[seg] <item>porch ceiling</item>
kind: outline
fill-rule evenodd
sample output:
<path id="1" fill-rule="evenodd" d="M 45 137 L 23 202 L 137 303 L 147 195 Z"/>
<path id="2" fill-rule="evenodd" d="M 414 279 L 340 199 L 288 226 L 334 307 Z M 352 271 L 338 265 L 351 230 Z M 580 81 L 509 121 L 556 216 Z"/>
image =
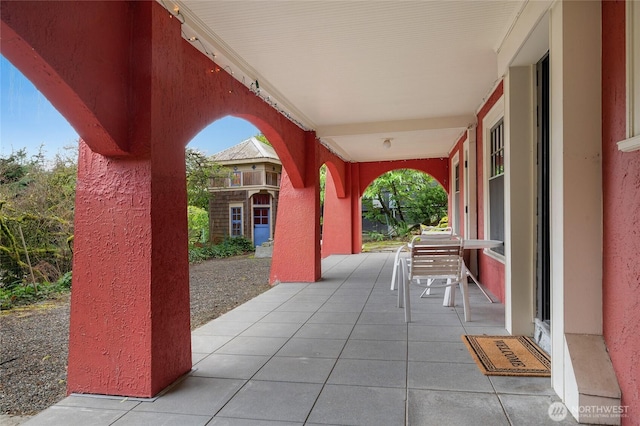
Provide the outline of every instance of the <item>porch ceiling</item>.
<path id="1" fill-rule="evenodd" d="M 258 79 L 261 95 L 308 128 L 316 131 L 322 142 L 346 160 L 357 162 L 439 157 L 445 157 L 465 129 L 475 121 L 475 112 L 498 79 L 497 52 L 526 1 L 515 0 L 497 1 L 217 1 L 185 0 L 173 2 L 159 0 L 164 6 L 184 19 L 183 36 L 202 51 L 215 56 L 216 63 L 255 90 Z M 383 148 L 384 139 L 391 139 L 391 148 Z"/>

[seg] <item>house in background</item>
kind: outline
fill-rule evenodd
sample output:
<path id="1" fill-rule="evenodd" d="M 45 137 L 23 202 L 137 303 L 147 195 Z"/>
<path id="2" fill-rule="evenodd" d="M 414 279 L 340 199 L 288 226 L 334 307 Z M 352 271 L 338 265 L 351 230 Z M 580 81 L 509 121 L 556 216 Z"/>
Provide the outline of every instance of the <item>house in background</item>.
<path id="1" fill-rule="evenodd" d="M 272 238 L 274 234 L 278 195 L 282 170 L 282 165 L 274 149 L 256 138 L 252 137 L 212 156 L 213 161 L 224 167 L 229 173 L 225 176 L 211 179 L 209 210 L 209 227 L 211 241 L 218 241 L 228 236 L 234 237 L 243 236 L 258 246 Z"/>

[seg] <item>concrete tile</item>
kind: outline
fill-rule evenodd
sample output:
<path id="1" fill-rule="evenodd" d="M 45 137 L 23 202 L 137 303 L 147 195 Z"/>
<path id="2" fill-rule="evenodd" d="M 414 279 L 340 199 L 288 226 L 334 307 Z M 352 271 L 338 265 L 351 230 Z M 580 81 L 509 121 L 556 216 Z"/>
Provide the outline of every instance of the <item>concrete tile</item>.
<path id="1" fill-rule="evenodd" d="M 288 382 L 315 383 L 324 383 L 331 372 L 335 363 L 334 359 L 323 358 L 293 357 L 278 357 L 276 356 L 267 362 L 253 378 L 255 380 L 279 381 Z"/>
<path id="2" fill-rule="evenodd" d="M 268 311 L 249 311 L 235 310 L 235 309 L 217 318 L 216 321 L 221 322 L 231 321 L 236 322 L 256 322 L 262 318 L 270 312 Z"/>
<path id="3" fill-rule="evenodd" d="M 28 426 L 84 426 L 88 425 L 97 426 L 107 426 L 111 424 L 127 412 L 123 410 L 113 410 L 73 407 L 54 405 L 28 420 Z"/>
<path id="4" fill-rule="evenodd" d="M 88 408 L 114 410 L 130 410 L 140 403 L 140 400 L 132 399 L 125 397 L 94 395 L 72 395 L 65 398 L 58 403 L 60 406 Z"/>
<path id="5" fill-rule="evenodd" d="M 578 423 L 568 411 L 566 417 L 560 421 L 553 420 L 549 415 L 549 408 L 552 403 L 559 401 L 558 396 L 509 395 L 504 394 L 498 395 L 507 414 L 512 424 L 526 426 L 542 426 L 569 425 L 577 425 Z"/>
<path id="6" fill-rule="evenodd" d="M 346 343 L 346 339 L 319 339 L 297 338 L 294 337 L 287 342 L 277 354 L 278 356 L 297 357 L 331 358 L 336 359 L 340 354 Z"/>
<path id="7" fill-rule="evenodd" d="M 206 357 L 210 355 L 210 353 L 202 353 L 192 352 L 192 365 L 194 365 L 196 364 Z"/>
<path id="8" fill-rule="evenodd" d="M 364 302 L 359 303 L 335 302 L 327 301 L 322 307 L 318 309 L 318 312 L 349 312 L 360 313 L 364 306 Z"/>
<path id="9" fill-rule="evenodd" d="M 292 312 L 315 312 L 322 306 L 324 302 L 315 302 L 317 301 L 310 302 L 306 302 L 288 301 L 280 306 L 274 311 L 279 312 L 279 311 Z"/>
<path id="10" fill-rule="evenodd" d="M 288 312 L 276 311 L 268 314 L 259 321 L 259 323 L 287 323 L 304 324 L 314 314 L 311 312 Z"/>
<path id="11" fill-rule="evenodd" d="M 307 323 L 300 328 L 294 337 L 299 338 L 323 338 L 344 339 L 348 338 L 353 328 L 353 325 L 347 324 L 331 324 Z"/>
<path id="12" fill-rule="evenodd" d="M 230 321 L 220 321 L 214 320 L 198 328 L 192 332 L 192 336 L 197 335 L 205 335 L 228 336 L 236 336 L 254 324 L 254 322 Z"/>
<path id="13" fill-rule="evenodd" d="M 337 425 L 387 426 L 394 425 L 403 425 L 405 418 L 405 389 L 371 387 L 331 385 L 326 385 L 316 403 L 309 417 L 308 422 L 313 423 Z"/>
<path id="14" fill-rule="evenodd" d="M 406 360 L 407 354 L 407 346 L 404 342 L 392 341 L 360 340 L 349 340 L 339 358 L 356 359 L 393 360 Z"/>
<path id="15" fill-rule="evenodd" d="M 153 402 L 143 402 L 136 406 L 133 411 L 156 412 L 186 414 L 214 416 L 233 396 L 244 384 L 245 380 L 239 380 L 215 378 L 207 378 L 190 376 L 178 384 Z"/>
<path id="16" fill-rule="evenodd" d="M 223 354 L 254 355 L 265 355 L 270 356 L 275 354 L 285 343 L 289 339 L 281 337 L 257 337 L 239 336 L 234 338 L 222 347 L 216 351 L 216 353 Z"/>
<path id="17" fill-rule="evenodd" d="M 327 383 L 332 384 L 383 387 L 390 387 L 405 388 L 407 375 L 407 366 L 405 361 L 391 361 L 348 359 L 339 359 L 329 377 Z"/>
<path id="18" fill-rule="evenodd" d="M 393 324 L 397 325 L 401 324 L 405 324 L 404 319 L 404 309 L 397 309 L 396 312 L 363 312 L 360 317 L 358 321 L 359 324 Z"/>
<path id="19" fill-rule="evenodd" d="M 214 353 L 193 367 L 195 370 L 191 375 L 201 377 L 211 377 L 235 379 L 249 379 L 269 360 L 269 356 L 241 355 L 227 355 Z"/>
<path id="20" fill-rule="evenodd" d="M 419 342 L 409 341 L 408 356 L 409 361 L 442 362 L 451 362 L 470 363 L 476 365 L 466 347 L 462 342 Z"/>
<path id="21" fill-rule="evenodd" d="M 378 325 L 370 324 L 357 324 L 353 330 L 350 337 L 351 339 L 366 340 L 383 340 L 406 341 L 407 337 L 407 325 L 396 325 L 382 324 Z"/>
<path id="22" fill-rule="evenodd" d="M 525 377 L 503 376 L 488 376 L 493 385 L 495 390 L 498 394 L 505 393 L 512 394 L 535 395 L 547 395 L 556 396 L 556 394 L 552 387 L 551 379 L 548 377 Z"/>
<path id="23" fill-rule="evenodd" d="M 410 323 L 408 329 L 409 340 L 414 341 L 432 341 L 434 342 L 441 341 L 460 342 L 462 335 L 466 334 L 464 329 L 461 325 L 447 326 L 424 325 L 422 324 Z"/>
<path id="24" fill-rule="evenodd" d="M 310 285 L 298 293 L 300 295 L 312 295 L 317 296 L 315 295 L 331 296 L 336 291 L 336 287 L 324 286 L 326 285 L 322 283 L 318 283 L 317 285 Z"/>
<path id="25" fill-rule="evenodd" d="M 276 299 L 272 300 L 274 301 L 254 299 L 239 306 L 238 306 L 233 310 L 238 311 L 247 311 L 266 312 L 270 312 L 282 305 L 285 301 L 281 301 Z"/>
<path id="26" fill-rule="evenodd" d="M 202 416 L 186 414 L 157 413 L 151 412 L 129 412 L 113 424 L 115 426 L 168 426 L 172 425 L 191 426 L 206 426 L 212 417 L 210 416 Z"/>
<path id="27" fill-rule="evenodd" d="M 463 391 L 476 392 L 493 392 L 493 388 L 488 377 L 481 373 L 475 364 L 430 362 L 409 362 L 408 367 L 408 387 L 422 389 Z"/>
<path id="28" fill-rule="evenodd" d="M 408 394 L 408 424 L 415 426 L 468 425 L 489 425 L 496 426 L 501 425 L 508 426 L 509 424 L 496 395 L 491 393 L 456 392 L 437 390 L 423 390 L 409 389 Z"/>
<path id="29" fill-rule="evenodd" d="M 358 319 L 359 315 L 359 312 L 323 312 L 321 311 L 314 314 L 309 318 L 308 323 L 340 324 L 347 324 L 354 325 Z"/>
<path id="30" fill-rule="evenodd" d="M 238 417 L 252 419 L 274 420 L 296 422 L 304 422 L 322 388 L 322 384 L 276 382 L 251 380 L 225 405 L 218 415 L 225 417 Z"/>
<path id="31" fill-rule="evenodd" d="M 299 422 L 285 422 L 279 421 L 257 420 L 236 418 L 220 417 L 214 417 L 212 421 L 206 425 L 209 426 L 303 426 L 303 423 Z"/>
<path id="32" fill-rule="evenodd" d="M 205 353 L 211 353 L 224 345 L 228 342 L 234 337 L 230 336 L 223 336 L 201 335 L 192 335 L 191 343 L 192 345 L 192 352 Z"/>
<path id="33" fill-rule="evenodd" d="M 258 322 L 240 334 L 240 336 L 263 337 L 290 337 L 294 335 L 302 325 L 298 323 L 282 323 Z"/>
<path id="34" fill-rule="evenodd" d="M 444 312 L 440 313 L 424 313 L 414 310 L 412 306 L 412 324 L 420 325 L 443 326 L 461 326 L 463 321 L 457 314 L 453 313 L 448 313 Z M 443 307 L 442 307 L 442 309 L 448 309 Z"/>

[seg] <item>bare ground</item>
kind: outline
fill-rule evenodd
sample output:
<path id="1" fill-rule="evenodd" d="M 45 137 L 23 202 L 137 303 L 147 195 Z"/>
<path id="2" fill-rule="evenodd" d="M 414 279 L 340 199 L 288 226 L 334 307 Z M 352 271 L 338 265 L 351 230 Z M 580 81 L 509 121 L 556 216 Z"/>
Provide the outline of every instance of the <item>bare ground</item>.
<path id="1" fill-rule="evenodd" d="M 58 298 L 27 307 L 0 312 L 0 415 L 0 424 L 17 424 L 22 420 L 15 417 L 15 423 L 6 415 L 15 416 L 33 415 L 57 402 L 66 396 L 66 376 L 68 345 L 69 313 L 69 293 Z M 267 290 L 271 258 L 254 258 L 248 255 L 224 259 L 214 259 L 190 266 L 191 326 L 192 330 L 204 324 Z"/>

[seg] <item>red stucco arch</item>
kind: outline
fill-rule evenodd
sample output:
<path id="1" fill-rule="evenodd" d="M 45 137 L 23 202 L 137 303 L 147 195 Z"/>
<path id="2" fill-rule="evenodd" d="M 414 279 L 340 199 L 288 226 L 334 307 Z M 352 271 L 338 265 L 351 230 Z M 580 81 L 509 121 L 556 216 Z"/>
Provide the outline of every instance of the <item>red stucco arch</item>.
<path id="1" fill-rule="evenodd" d="M 414 169 L 428 174 L 438 181 L 448 194 L 449 192 L 449 163 L 447 158 L 422 159 L 395 161 L 360 163 L 360 170 L 358 185 L 360 195 L 362 195 L 367 187 L 379 176 L 389 171 L 399 169 Z"/>
<path id="2" fill-rule="evenodd" d="M 69 347 L 68 392 L 152 397 L 191 368 L 184 147 L 199 131 L 218 118 L 229 114 L 246 119 L 261 129 L 280 154 L 290 186 L 289 204 L 307 206 L 299 220 L 301 231 L 318 209 L 313 203 L 317 180 L 312 180 L 317 146 L 314 132 L 305 131 L 254 94 L 181 37 L 180 23 L 157 2 L 68 2 L 63 9 L 58 2 L 1 1 L 1 52 L 34 83 L 79 133 L 81 137 L 76 194 L 74 257 L 74 290 L 72 294 Z M 303 279 L 313 281 L 319 278 L 319 240 L 316 232 L 297 246 L 284 238 L 281 247 L 293 247 L 307 256 L 295 273 L 306 273 Z M 278 271 L 288 271 L 290 264 L 285 261 Z M 300 280 L 300 275 L 290 274 L 289 280 Z"/>
<path id="3" fill-rule="evenodd" d="M 66 119 L 93 151 L 106 155 L 117 156 L 128 155 L 132 148 L 129 143 L 127 114 L 129 110 L 126 93 L 128 73 L 120 72 L 130 66 L 128 37 L 131 20 L 140 14 L 140 9 L 124 2 L 109 3 L 105 2 L 80 2 L 72 8 L 62 7 L 56 2 L 11 2 L 3 1 L 0 5 L 1 31 L 0 47 L 2 54 L 34 84 Z M 110 26 L 101 25 L 101 31 L 96 31 L 97 20 L 110 21 Z M 102 91 L 95 92 L 94 85 L 99 81 Z"/>

